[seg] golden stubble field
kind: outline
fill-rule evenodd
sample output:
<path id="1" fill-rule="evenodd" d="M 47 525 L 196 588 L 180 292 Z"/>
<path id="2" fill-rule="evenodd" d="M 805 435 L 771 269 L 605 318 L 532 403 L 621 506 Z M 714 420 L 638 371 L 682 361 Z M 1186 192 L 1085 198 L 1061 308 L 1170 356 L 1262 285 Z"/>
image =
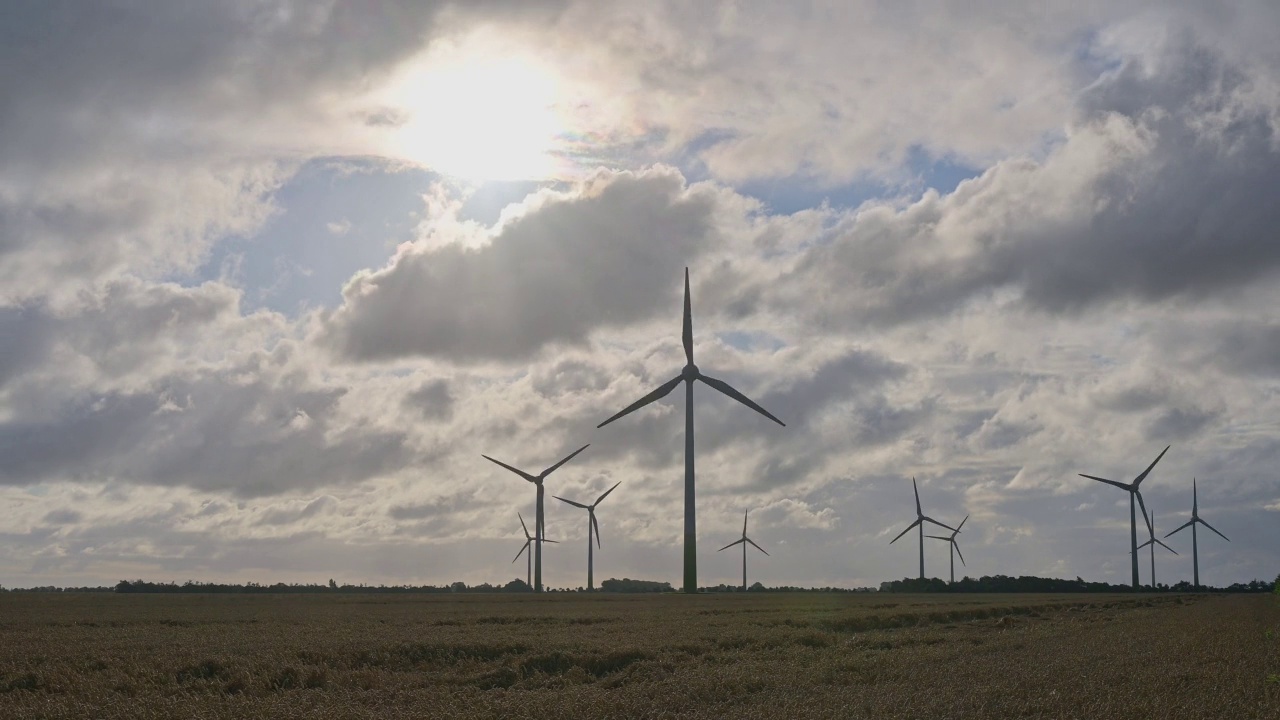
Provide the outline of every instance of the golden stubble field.
<path id="1" fill-rule="evenodd" d="M 408 718 L 431 717 L 556 718 L 1012 718 L 1280 718 L 1280 599 L 1273 596 L 1192 596 L 776 594 L 679 596 L 483 595 L 61 595 L 0 593 L 0 718 Z"/>

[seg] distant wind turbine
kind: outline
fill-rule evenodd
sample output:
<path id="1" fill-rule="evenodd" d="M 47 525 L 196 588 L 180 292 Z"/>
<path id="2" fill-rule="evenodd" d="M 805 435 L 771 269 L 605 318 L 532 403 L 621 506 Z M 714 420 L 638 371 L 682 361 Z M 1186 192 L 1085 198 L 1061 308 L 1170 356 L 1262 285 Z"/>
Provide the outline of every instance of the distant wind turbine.
<path id="1" fill-rule="evenodd" d="M 1151 464 L 1129 484 L 1080 473 L 1080 476 L 1115 486 L 1130 493 L 1131 539 L 1132 586 L 1136 590 L 1139 586 L 1139 577 L 1137 553 L 1136 512 L 1134 501 L 1135 497 L 1142 510 L 1143 521 L 1148 523 L 1149 531 L 1151 530 L 1142 496 L 1138 486 L 1144 480 L 1171 446 L 1167 446 Z"/>
<path id="2" fill-rule="evenodd" d="M 686 383 L 685 454 L 685 483 L 684 588 L 685 593 L 698 592 L 696 545 L 693 384 L 698 380 L 747 406 L 782 426 L 786 425 L 762 407 L 725 382 L 703 374 L 694 363 L 691 305 L 688 268 L 685 273 L 683 330 L 682 337 L 687 363 L 679 375 L 660 386 L 634 403 L 598 425 L 602 427 L 634 411 L 666 396 L 682 381 Z"/>
<path id="3" fill-rule="evenodd" d="M 747 536 L 747 511 L 744 510 L 744 524 L 742 537 L 738 540 L 731 543 L 719 549 L 718 552 L 742 543 L 743 559 L 742 563 L 743 573 L 743 577 L 742 588 L 745 593 L 748 589 L 747 582 L 747 544 L 749 544 L 768 556 L 767 552 Z"/>
<path id="4" fill-rule="evenodd" d="M 536 537 L 529 534 L 526 526 L 521 515 L 518 513 L 519 518 L 526 538 L 526 542 L 522 547 L 521 551 L 515 557 L 512 562 L 513 564 L 518 560 L 520 556 L 526 552 L 534 542 Z M 532 577 L 532 564 L 533 552 L 531 551 L 526 555 L 527 563 L 527 572 L 526 583 L 531 590 L 533 588 Z M 553 543 L 557 543 L 558 541 L 543 539 L 543 542 Z"/>
<path id="5" fill-rule="evenodd" d="M 544 512 L 544 489 L 543 482 L 547 476 L 587 448 L 589 444 L 583 446 L 566 457 L 535 476 L 486 455 L 481 455 L 486 459 L 516 474 L 535 485 L 537 489 L 534 548 L 535 583 L 534 588 L 535 592 L 542 592 L 541 551 L 542 539 L 545 535 Z"/>
<path id="6" fill-rule="evenodd" d="M 1195 524 L 1201 524 L 1230 543 L 1229 539 L 1198 516 L 1198 504 L 1195 478 L 1193 478 L 1193 506 L 1191 519 L 1166 535 L 1166 538 L 1186 528 L 1191 526 L 1193 543 L 1193 587 L 1200 587 L 1198 568 L 1198 545 Z"/>
<path id="7" fill-rule="evenodd" d="M 917 513 L 917 519 L 890 542 L 890 544 L 894 543 L 904 535 L 912 528 L 919 527 L 919 576 L 923 580 L 925 576 L 924 565 L 924 542 L 923 523 L 928 522 L 954 532 L 959 533 L 959 529 L 941 523 L 923 514 L 915 478 L 912 477 Z"/>
<path id="8" fill-rule="evenodd" d="M 597 498 L 593 504 L 586 505 L 557 496 L 552 496 L 557 499 L 568 504 L 588 510 L 589 516 L 587 540 L 588 550 L 588 579 L 587 590 L 594 590 L 593 577 L 593 558 L 592 535 L 594 529 L 596 545 L 600 545 L 599 529 L 594 510 L 620 483 L 620 481 Z"/>
<path id="9" fill-rule="evenodd" d="M 960 551 L 956 540 L 956 536 L 967 520 L 968 516 L 967 514 L 950 536 L 937 536 L 929 535 L 926 537 L 947 541 L 950 545 L 949 549 L 953 551 L 950 555 L 950 583 L 955 584 L 954 573 L 954 560 L 956 555 L 959 554 L 963 565 L 967 567 Z"/>
<path id="10" fill-rule="evenodd" d="M 1154 534 L 1154 513 L 1151 511 L 1148 518 L 1149 533 L 1150 537 L 1149 540 L 1138 546 L 1139 550 L 1145 547 L 1151 546 L 1151 584 L 1152 590 L 1156 588 L 1154 552 L 1155 545 L 1158 544 L 1177 556 L 1177 552 L 1157 538 Z"/>

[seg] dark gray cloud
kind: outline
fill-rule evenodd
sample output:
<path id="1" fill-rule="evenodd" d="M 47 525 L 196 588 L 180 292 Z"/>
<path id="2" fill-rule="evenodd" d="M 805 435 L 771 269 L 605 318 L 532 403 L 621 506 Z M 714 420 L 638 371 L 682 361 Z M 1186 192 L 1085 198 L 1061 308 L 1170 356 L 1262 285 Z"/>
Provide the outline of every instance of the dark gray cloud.
<path id="1" fill-rule="evenodd" d="M 620 326 L 649 318 L 680 286 L 681 269 L 717 242 L 715 190 L 686 187 L 677 171 L 659 168 L 640 173 L 601 173 L 579 193 L 545 199 L 536 208 L 505 224 L 488 245 L 474 249 L 452 244 L 435 249 L 405 251 L 385 270 L 358 273 L 344 289 L 344 304 L 328 318 L 322 339 L 344 356 L 355 360 L 385 360 L 414 355 L 455 359 L 497 358 L 507 360 L 526 357 L 551 342 L 580 343 L 595 328 Z"/>
<path id="2" fill-rule="evenodd" d="M 414 409 L 425 419 L 439 421 L 449 421 L 454 414 L 455 400 L 448 381 L 437 379 L 426 383 L 405 397 L 403 401 L 405 405 Z"/>
<path id="3" fill-rule="evenodd" d="M 403 433 L 348 425 L 335 417 L 335 406 L 346 388 L 312 388 L 295 379 L 236 381 L 237 369 L 229 368 L 227 372 L 164 377 L 146 391 L 90 394 L 57 408 L 50 419 L 38 422 L 15 419 L 0 422 L 0 456 L 6 460 L 0 472 L 0 482 L 23 485 L 41 481 L 73 480 L 82 482 L 103 481 L 114 478 L 155 485 L 179 485 L 246 496 L 274 494 L 294 489 L 353 483 L 404 467 L 415 457 Z M 183 406 L 170 405 L 175 397 Z"/>
<path id="4" fill-rule="evenodd" d="M 1000 290 L 1015 290 L 1031 309 L 1066 313 L 1118 299 L 1191 301 L 1233 292 L 1243 284 L 1275 276 L 1280 263 L 1280 210 L 1273 197 L 1280 180 L 1280 146 L 1274 120 L 1276 108 L 1252 92 L 1258 79 L 1183 36 L 1152 57 L 1132 57 L 1081 95 L 1067 137 L 1042 164 L 1019 159 L 1001 162 L 947 197 L 927 196 L 904 210 L 873 209 L 858 216 L 834 242 L 814 249 L 782 282 L 811 292 L 816 285 L 827 299 L 815 320 L 832 324 L 872 321 L 889 325 L 952 312 Z M 786 305 L 805 313 L 805 298 L 787 296 Z"/>

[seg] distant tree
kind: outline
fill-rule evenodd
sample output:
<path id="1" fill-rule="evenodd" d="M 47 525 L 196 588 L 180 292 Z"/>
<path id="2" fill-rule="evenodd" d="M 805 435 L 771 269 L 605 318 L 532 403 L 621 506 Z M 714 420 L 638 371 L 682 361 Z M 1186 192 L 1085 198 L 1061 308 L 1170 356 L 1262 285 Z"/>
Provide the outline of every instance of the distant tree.
<path id="1" fill-rule="evenodd" d="M 641 580 L 636 580 L 625 578 L 621 580 L 611 578 L 602 582 L 600 586 L 602 592 L 636 593 L 655 592 L 672 592 L 673 589 L 669 582 L 661 582 Z"/>
<path id="2" fill-rule="evenodd" d="M 334 579 L 330 578 L 328 582 L 328 587 L 332 590 L 336 590 L 338 586 L 337 585 Z"/>
<path id="3" fill-rule="evenodd" d="M 458 592 L 458 593 L 467 591 L 467 585 L 463 582 L 460 581 L 452 583 L 450 587 L 453 592 Z"/>
<path id="4" fill-rule="evenodd" d="M 749 586 L 748 590 L 754 592 L 763 591 L 766 589 L 761 582 L 758 581 Z"/>
<path id="5" fill-rule="evenodd" d="M 533 589 L 523 580 L 518 578 L 507 583 L 502 589 L 506 592 L 529 592 Z"/>

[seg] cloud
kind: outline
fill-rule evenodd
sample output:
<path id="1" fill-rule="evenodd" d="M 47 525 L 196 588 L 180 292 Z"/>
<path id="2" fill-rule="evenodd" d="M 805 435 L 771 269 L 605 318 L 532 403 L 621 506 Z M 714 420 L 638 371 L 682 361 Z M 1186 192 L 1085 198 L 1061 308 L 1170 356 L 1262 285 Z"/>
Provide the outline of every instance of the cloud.
<path id="1" fill-rule="evenodd" d="M 1188 302 L 1235 292 L 1243 284 L 1276 277 L 1280 248 L 1265 240 L 1280 218 L 1266 193 L 1280 181 L 1280 143 L 1276 131 L 1277 106 L 1247 94 L 1251 79 L 1211 51 L 1183 39 L 1170 42 L 1156 59 L 1133 58 L 1082 94 L 1065 140 L 1041 163 L 1023 157 L 1002 161 L 945 197 L 931 192 L 902 209 L 886 203 L 868 206 L 847 220 L 834 241 L 811 249 L 788 274 L 770 284 L 787 289 L 767 294 L 786 311 L 803 313 L 828 326 L 873 322 L 888 325 L 954 311 L 972 302 L 1008 296 L 1028 309 L 1054 313 L 1077 312 L 1096 304 L 1127 300 L 1150 302 L 1174 299 Z M 804 297 L 817 289 L 828 301 L 816 307 Z"/>
<path id="2" fill-rule="evenodd" d="M 567 193 L 543 192 L 497 229 L 487 245 L 474 249 L 451 243 L 424 250 L 408 247 L 383 270 L 358 273 L 344 288 L 344 304 L 326 319 L 322 340 L 345 357 L 357 360 L 385 360 L 414 355 L 453 359 L 520 359 L 552 342 L 581 343 L 594 328 L 620 326 L 649 318 L 672 291 L 660 292 L 655 288 L 678 288 L 680 269 L 717 243 L 716 190 L 686 185 L 680 173 L 668 168 L 655 168 L 639 173 L 600 173 L 587 183 Z"/>
<path id="3" fill-rule="evenodd" d="M 732 533 L 743 508 L 789 559 L 765 568 L 767 583 L 872 584 L 915 567 L 915 548 L 872 536 L 911 505 L 909 477 L 918 476 L 928 512 L 948 521 L 971 515 L 961 540 L 971 575 L 1037 570 L 1087 578 L 1128 564 L 1125 500 L 1075 473 L 1131 478 L 1168 443 L 1174 446 L 1144 486 L 1151 507 L 1189 508 L 1191 476 L 1241 559 L 1212 582 L 1246 579 L 1267 567 L 1280 540 L 1255 508 L 1277 508 L 1269 478 L 1280 456 L 1272 385 L 1277 369 L 1275 216 L 1277 95 L 1276 4 L 1135 9 L 1123 2 L 1028 13 L 1022 6 L 917 14 L 905 7 L 847 5 L 838 10 L 559 3 L 513 12 L 501 3 L 363 8 L 265 2 L 249 8 L 141 4 L 64 14 L 57 3 L 0 9 L 0 60 L 32 72 L 0 79 L 0 498 L 0 574 L 20 584 L 128 578 L 492 582 L 523 541 L 514 512 L 530 513 L 533 488 L 480 458 L 482 452 L 537 470 L 588 441 L 592 448 L 548 481 L 565 496 L 592 498 L 614 483 L 600 562 L 622 574 L 678 580 L 684 473 L 682 392 L 600 431 L 594 425 L 679 371 L 681 268 L 690 265 L 698 362 L 788 422 L 784 429 L 702 386 L 695 391 L 700 522 Z M 569 128 L 583 166 L 607 165 L 571 183 L 479 189 L 489 203 L 533 193 L 481 224 L 459 188 L 442 181 L 422 198 L 417 236 L 386 265 L 350 277 L 340 308 L 288 316 L 251 310 L 256 287 L 192 280 L 192 270 L 264 241 L 285 268 L 309 267 L 331 296 L 345 268 L 381 262 L 406 221 L 298 202 L 296 167 L 314 167 L 313 185 L 341 172 L 367 173 L 415 198 L 395 158 L 367 157 L 402 119 L 368 100 L 400 66 L 482 27 L 561 70 Z M 281 213 L 314 217 L 306 232 L 323 239 L 351 218 L 353 239 L 379 246 L 325 272 L 316 245 L 285 236 Z M 748 192 L 754 179 L 772 178 L 807 209 L 780 215 Z M 953 192 L 920 192 L 935 161 L 977 172 Z M 580 583 L 580 554 L 549 551 L 545 571 L 553 584 Z M 582 539 L 581 512 L 548 506 L 551 536 Z M 704 581 L 732 580 L 737 567 L 703 558 Z M 925 547 L 929 569 L 947 560 L 942 543 Z"/>
<path id="4" fill-rule="evenodd" d="M 34 333 L 56 335 L 56 342 L 45 342 L 44 365 L 6 384 L 8 413 L 0 422 L 0 482 L 17 484 L 72 479 L 90 482 L 118 478 L 131 482 L 189 486 L 250 496 L 366 479 L 401 467 L 416 455 L 403 431 L 372 424 L 344 409 L 349 386 L 310 379 L 305 355 L 292 342 L 278 338 L 287 331 L 267 313 L 243 318 L 237 312 L 237 293 L 213 282 L 195 288 L 118 282 L 59 311 L 34 311 L 26 322 L 45 328 Z M 255 348 L 244 354 L 234 352 L 240 342 Z M 275 334 L 275 348 L 258 349 Z"/>

